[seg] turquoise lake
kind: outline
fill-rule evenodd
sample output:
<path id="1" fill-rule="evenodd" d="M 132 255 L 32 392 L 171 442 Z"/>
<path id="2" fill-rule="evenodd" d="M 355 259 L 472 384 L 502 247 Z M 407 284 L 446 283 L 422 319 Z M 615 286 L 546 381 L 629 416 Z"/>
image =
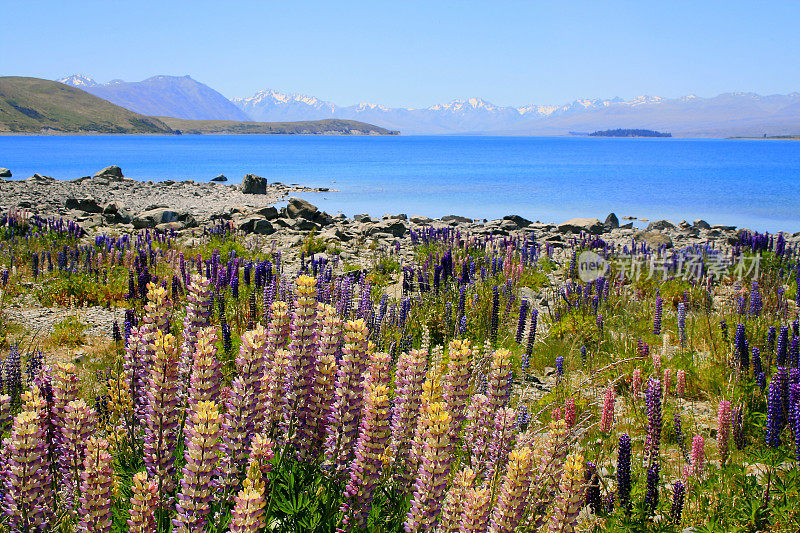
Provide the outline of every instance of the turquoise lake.
<path id="1" fill-rule="evenodd" d="M 765 231 L 800 231 L 800 142 L 760 140 L 564 138 L 461 136 L 393 136 L 389 137 L 248 135 L 188 136 L 0 136 L 0 166 L 11 169 L 15 179 L 24 179 L 37 172 L 60 179 L 72 179 L 91 174 L 111 163 L 121 166 L 126 176 L 139 180 L 192 179 L 205 182 L 221 173 L 237 184 L 245 173 L 256 173 L 271 180 L 340 190 L 336 192 L 303 194 L 306 199 L 331 213 L 382 215 L 386 213 L 418 214 L 435 217 L 453 213 L 474 218 L 494 218 L 516 213 L 533 220 L 558 223 L 575 216 L 604 218 L 611 211 L 620 216 L 679 221 L 703 218 L 713 224 L 727 224 Z"/>

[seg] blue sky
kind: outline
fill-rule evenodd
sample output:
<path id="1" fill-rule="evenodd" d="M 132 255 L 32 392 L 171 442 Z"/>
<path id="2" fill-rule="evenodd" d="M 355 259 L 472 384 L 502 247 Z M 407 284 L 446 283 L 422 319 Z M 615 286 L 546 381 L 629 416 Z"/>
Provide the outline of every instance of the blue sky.
<path id="1" fill-rule="evenodd" d="M 425 106 L 476 95 L 499 105 L 560 104 L 579 98 L 649 95 L 672 97 L 693 93 L 704 97 L 732 91 L 751 91 L 767 94 L 800 91 L 799 31 L 800 2 L 760 2 L 722 1 L 540 2 L 331 1 L 229 2 L 225 1 L 51 2 L 0 2 L 3 31 L 0 40 L 0 74 L 56 78 L 75 73 L 87 74 L 102 82 L 115 78 L 134 81 L 158 74 L 190 75 L 230 97 L 248 96 L 263 88 L 306 93 L 344 105 L 365 101 L 393 106 Z"/>

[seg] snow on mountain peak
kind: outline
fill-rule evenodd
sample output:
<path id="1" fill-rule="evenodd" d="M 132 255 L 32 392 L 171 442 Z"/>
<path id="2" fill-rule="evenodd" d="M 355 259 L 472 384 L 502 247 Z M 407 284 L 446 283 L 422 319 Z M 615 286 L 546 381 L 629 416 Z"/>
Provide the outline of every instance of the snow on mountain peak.
<path id="1" fill-rule="evenodd" d="M 91 87 L 99 85 L 95 80 L 87 76 L 83 75 L 74 74 L 58 80 L 58 82 L 75 87 Z"/>

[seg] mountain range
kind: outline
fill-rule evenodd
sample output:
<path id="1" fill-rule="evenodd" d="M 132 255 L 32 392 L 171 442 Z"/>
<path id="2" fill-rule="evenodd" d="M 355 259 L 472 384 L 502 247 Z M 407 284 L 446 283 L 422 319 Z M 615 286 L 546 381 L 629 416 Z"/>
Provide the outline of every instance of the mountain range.
<path id="1" fill-rule="evenodd" d="M 308 95 L 264 90 L 250 97 L 229 100 L 215 90 L 189 77 L 159 76 L 132 83 L 116 80 L 102 85 L 87 77 L 74 75 L 58 81 L 77 87 L 138 113 L 189 119 L 247 120 L 276 122 L 341 119 L 371 123 L 407 134 L 565 135 L 612 129 L 647 129 L 669 132 L 678 137 L 711 137 L 783 135 L 800 133 L 800 93 L 763 96 L 753 93 L 727 93 L 708 98 L 692 95 L 672 99 L 650 96 L 632 98 L 583 99 L 560 105 L 498 106 L 479 98 L 457 100 L 424 108 L 394 108 L 368 103 L 343 106 Z"/>

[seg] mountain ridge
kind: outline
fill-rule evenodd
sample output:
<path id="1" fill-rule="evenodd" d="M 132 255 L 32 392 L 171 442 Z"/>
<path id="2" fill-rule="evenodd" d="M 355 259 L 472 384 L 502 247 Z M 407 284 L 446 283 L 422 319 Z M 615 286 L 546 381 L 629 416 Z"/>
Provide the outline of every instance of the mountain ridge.
<path id="1" fill-rule="evenodd" d="M 101 85 L 88 76 L 78 75 L 70 75 L 57 81 L 83 90 L 129 110 L 148 116 L 167 116 L 177 118 L 195 120 L 224 120 L 247 121 L 251 119 L 228 99 L 212 88 L 195 80 L 189 76 L 177 76 L 157 75 L 138 82 L 129 82 L 115 79 Z"/>

